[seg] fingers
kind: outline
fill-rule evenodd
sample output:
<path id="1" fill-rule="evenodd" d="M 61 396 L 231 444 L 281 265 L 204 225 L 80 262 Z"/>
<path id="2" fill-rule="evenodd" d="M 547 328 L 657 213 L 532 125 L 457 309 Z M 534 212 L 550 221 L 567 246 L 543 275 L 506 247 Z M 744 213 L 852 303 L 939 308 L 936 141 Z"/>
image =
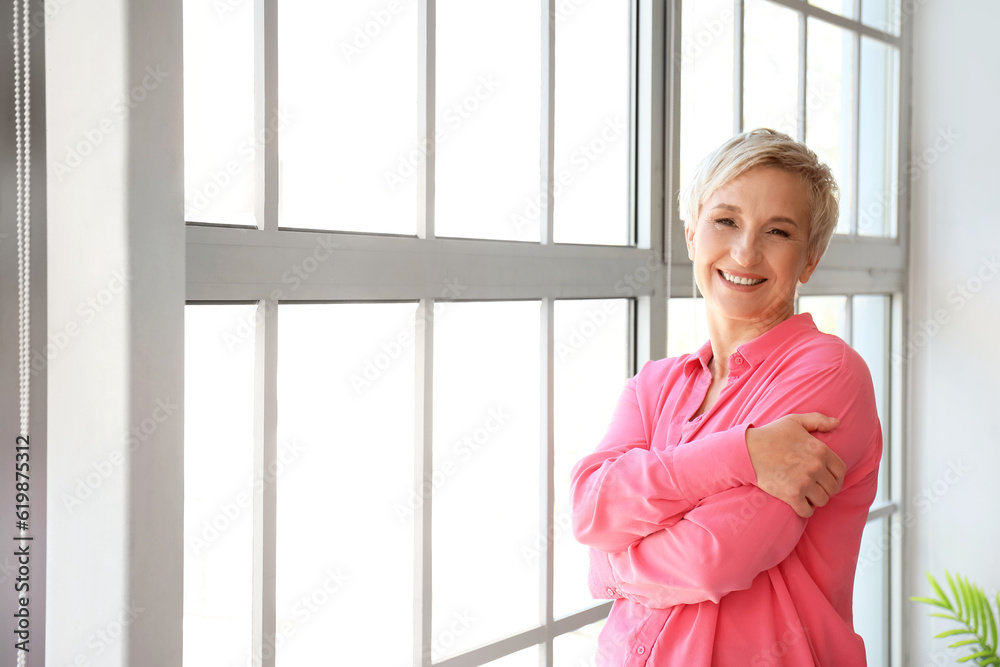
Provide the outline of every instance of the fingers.
<path id="1" fill-rule="evenodd" d="M 798 516 L 805 518 L 810 518 L 816 509 L 811 504 L 806 498 L 799 498 L 792 502 L 788 503 Z"/>
<path id="2" fill-rule="evenodd" d="M 817 508 L 825 506 L 840 489 L 840 483 L 830 472 L 824 472 L 820 477 L 796 494 L 783 498 L 800 517 L 807 518 L 811 517 Z"/>
<path id="3" fill-rule="evenodd" d="M 816 431 L 825 432 L 833 430 L 839 425 L 840 420 L 834 417 L 831 417 L 818 412 L 798 414 L 788 415 L 788 418 L 798 423 L 804 428 L 809 431 Z"/>
<path id="4" fill-rule="evenodd" d="M 841 457 L 820 440 L 814 438 L 810 444 L 822 452 L 820 456 L 820 462 L 823 468 L 815 474 L 815 479 L 832 495 L 841 489 L 846 474 L 847 466 Z"/>
<path id="5" fill-rule="evenodd" d="M 757 480 L 757 486 L 770 495 L 786 503 L 801 517 L 810 518 L 817 508 L 825 506 L 842 488 L 847 468 L 841 457 L 812 433 L 834 430 L 840 423 L 838 419 L 815 412 L 789 415 L 762 427 L 748 428 L 746 432 L 747 447 Z"/>
<path id="6" fill-rule="evenodd" d="M 806 498 L 813 509 L 825 506 L 830 501 L 831 496 L 819 483 L 812 486 Z"/>
<path id="7" fill-rule="evenodd" d="M 810 497 L 814 505 L 819 506 L 825 505 L 828 500 L 840 490 L 842 484 L 842 480 L 836 478 L 833 474 L 826 470 L 817 478 L 814 485 L 817 489 L 815 497 Z"/>
<path id="8" fill-rule="evenodd" d="M 838 491 L 844 480 L 846 474 L 847 468 L 846 464 L 838 454 L 832 450 L 830 450 L 830 459 L 827 464 L 827 466 L 830 471 L 838 480 Z"/>

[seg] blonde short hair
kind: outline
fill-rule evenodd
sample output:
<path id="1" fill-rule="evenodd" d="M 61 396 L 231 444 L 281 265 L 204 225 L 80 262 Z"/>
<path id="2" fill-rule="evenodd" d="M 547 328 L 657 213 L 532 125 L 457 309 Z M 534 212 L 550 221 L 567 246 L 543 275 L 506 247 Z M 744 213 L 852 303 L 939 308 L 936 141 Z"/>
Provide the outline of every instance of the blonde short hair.
<path id="1" fill-rule="evenodd" d="M 701 161 L 692 180 L 679 194 L 680 214 L 686 225 L 691 225 L 696 220 L 702 206 L 716 190 L 753 168 L 763 166 L 777 167 L 801 176 L 811 195 L 811 215 L 809 241 L 809 253 L 819 258 L 824 253 L 837 225 L 839 214 L 839 190 L 830 168 L 819 160 L 816 154 L 804 144 L 781 132 L 763 128 L 745 132 L 731 138 Z"/>

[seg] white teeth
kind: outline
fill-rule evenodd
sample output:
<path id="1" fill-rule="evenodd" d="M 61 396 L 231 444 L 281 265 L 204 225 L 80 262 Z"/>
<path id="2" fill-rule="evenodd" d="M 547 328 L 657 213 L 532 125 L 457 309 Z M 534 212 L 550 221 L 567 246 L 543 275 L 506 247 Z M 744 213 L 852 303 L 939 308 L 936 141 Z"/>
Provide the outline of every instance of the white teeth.
<path id="1" fill-rule="evenodd" d="M 738 285 L 747 286 L 757 285 L 765 281 L 763 279 L 753 279 L 740 277 L 730 274 L 725 271 L 721 271 L 724 278 L 728 281 Z"/>

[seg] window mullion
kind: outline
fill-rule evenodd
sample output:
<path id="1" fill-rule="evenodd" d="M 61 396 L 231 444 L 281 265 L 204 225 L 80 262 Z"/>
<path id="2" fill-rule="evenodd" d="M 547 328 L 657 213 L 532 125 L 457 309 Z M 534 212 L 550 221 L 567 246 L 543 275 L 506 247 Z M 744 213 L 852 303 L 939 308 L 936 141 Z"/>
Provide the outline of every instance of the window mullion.
<path id="1" fill-rule="evenodd" d="M 540 585 L 540 618 L 545 631 L 546 640 L 542 645 L 540 656 L 540 667 L 553 667 L 554 613 L 554 505 L 555 491 L 554 468 L 555 457 L 554 450 L 554 316 L 555 300 L 548 296 L 541 301 L 540 334 L 540 394 L 542 402 L 540 444 L 540 478 L 541 482 L 540 517 L 543 538 L 539 563 Z"/>
<path id="2" fill-rule="evenodd" d="M 435 151 L 436 109 L 436 0 L 420 0 L 418 4 L 418 99 L 417 108 L 418 128 L 417 135 L 424 148 L 424 158 L 417 168 L 417 198 L 418 202 L 417 221 L 417 237 L 424 239 L 433 239 L 435 235 L 434 217 L 435 209 L 435 195 L 434 178 L 436 159 Z"/>
<path id="3" fill-rule="evenodd" d="M 541 197 L 540 240 L 542 244 L 552 244 L 554 240 L 554 171 L 555 95 L 555 21 L 556 13 L 555 0 L 542 0 L 541 51 L 541 139 L 540 152 L 541 192 L 545 194 Z"/>
<path id="4" fill-rule="evenodd" d="M 548 297 L 541 300 L 540 333 L 540 396 L 542 401 L 540 419 L 540 526 L 543 537 L 539 562 L 540 620 L 545 632 L 545 640 L 539 647 L 539 663 L 541 667 L 552 667 L 554 663 L 553 639 L 554 603 L 554 469 L 554 318 L 555 299 Z M 555 72 L 556 0 L 542 0 L 541 43 L 541 124 L 540 167 L 543 193 L 540 220 L 540 242 L 544 245 L 554 244 L 554 194 Z"/>
<path id="5" fill-rule="evenodd" d="M 255 216 L 258 229 L 278 230 L 279 185 L 278 133 L 275 129 L 278 115 L 278 52 L 277 0 L 255 0 L 254 41 L 255 84 L 254 89 L 254 135 L 258 149 L 254 152 L 255 186 Z"/>
<path id="6" fill-rule="evenodd" d="M 254 436 L 254 480 L 262 480 L 261 484 L 254 484 L 253 497 L 253 530 L 252 655 L 259 656 L 261 667 L 274 667 L 274 650 L 264 650 L 269 646 L 274 649 L 276 623 L 276 478 L 266 473 L 276 462 L 277 436 L 277 301 L 265 300 L 258 303 L 256 320 L 258 324 L 255 335 Z"/>
<path id="7" fill-rule="evenodd" d="M 852 108 L 850 172 L 848 176 L 850 183 L 850 190 L 852 194 L 849 233 L 857 236 L 859 228 L 859 178 L 860 144 L 860 97 L 861 61 L 860 50 L 861 39 L 859 33 L 852 33 L 851 82 L 851 100 Z"/>
<path id="8" fill-rule="evenodd" d="M 855 343 L 854 338 L 854 331 L 853 327 L 854 313 L 853 294 L 846 294 L 845 296 L 844 311 L 844 330 L 846 341 L 849 345 L 853 347 Z"/>
<path id="9" fill-rule="evenodd" d="M 664 242 L 665 286 L 663 304 L 663 321 L 669 323 L 670 311 L 670 300 L 673 295 L 673 267 L 686 258 L 686 254 L 682 255 L 684 245 L 683 222 L 680 218 L 677 199 L 673 194 L 679 192 L 682 186 L 680 179 L 681 145 L 681 104 L 682 76 L 680 66 L 667 68 L 665 81 L 668 114 L 664 134 L 666 138 L 665 156 L 666 188 L 663 214 L 665 219 Z M 668 41 L 665 47 L 672 62 L 680 63 L 683 57 L 682 47 L 683 37 L 683 0 L 672 0 L 670 3 L 665 34 Z M 631 356 L 632 374 L 638 369 L 638 358 Z M 668 334 L 665 330 L 663 338 L 668 345 Z M 632 303 L 633 312 L 637 313 L 636 303 Z"/>
<path id="10" fill-rule="evenodd" d="M 744 57 L 745 53 L 744 42 L 745 29 L 744 20 L 744 0 L 734 0 L 734 66 L 733 71 L 734 75 L 733 112 L 733 131 L 735 135 L 743 132 L 744 64 Z"/>
<path id="11" fill-rule="evenodd" d="M 807 73 L 808 59 L 808 19 L 804 13 L 799 15 L 799 55 L 797 117 L 797 137 L 799 141 L 805 142 L 806 136 L 807 110 L 807 91 L 808 77 Z"/>
<path id="12" fill-rule="evenodd" d="M 434 299 L 421 299 L 417 311 L 415 341 L 415 429 L 414 438 L 415 448 L 414 487 L 421 495 L 423 502 L 416 510 L 414 516 L 414 606 L 413 665 L 421 667 L 431 667 L 432 623 L 432 522 L 433 488 L 431 483 L 433 474 L 433 321 Z"/>
<path id="13" fill-rule="evenodd" d="M 667 173 L 663 166 L 669 158 L 667 118 L 672 112 L 679 100 L 667 92 L 670 68 L 666 68 L 669 53 L 674 51 L 673 26 L 668 25 L 670 9 L 663 2 L 638 2 L 636 19 L 637 23 L 636 70 L 637 81 L 636 144 L 636 211 L 638 232 L 637 245 L 644 255 L 643 262 L 616 279 L 633 281 L 630 287 L 638 283 L 643 287 L 629 290 L 628 296 L 638 296 L 636 356 L 640 363 L 649 359 L 663 358 L 666 352 L 666 300 L 663 296 L 666 275 L 664 254 L 666 225 L 666 199 L 674 194 L 666 192 Z"/>

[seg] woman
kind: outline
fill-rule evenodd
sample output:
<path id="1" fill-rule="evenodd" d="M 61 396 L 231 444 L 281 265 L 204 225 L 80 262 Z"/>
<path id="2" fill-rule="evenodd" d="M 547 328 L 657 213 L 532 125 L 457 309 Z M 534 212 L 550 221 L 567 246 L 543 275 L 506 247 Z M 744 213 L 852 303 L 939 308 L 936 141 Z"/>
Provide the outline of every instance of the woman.
<path id="1" fill-rule="evenodd" d="M 864 523 L 876 490 L 882 443 L 870 373 L 860 356 L 837 337 L 818 333 L 810 314 L 793 314 L 797 285 L 808 281 L 830 240 L 838 218 L 837 188 L 829 169 L 804 145 L 772 130 L 757 130 L 734 137 L 705 159 L 681 200 L 687 247 L 706 306 L 710 341 L 693 354 L 649 362 L 625 386 L 607 433 L 594 452 L 576 464 L 572 476 L 573 525 L 577 540 L 591 547 L 590 591 L 597 597 L 616 600 L 600 637 L 598 665 L 721 667 L 772 665 L 849 667 L 866 664 L 863 640 L 853 631 L 852 598 L 855 569 Z"/>

